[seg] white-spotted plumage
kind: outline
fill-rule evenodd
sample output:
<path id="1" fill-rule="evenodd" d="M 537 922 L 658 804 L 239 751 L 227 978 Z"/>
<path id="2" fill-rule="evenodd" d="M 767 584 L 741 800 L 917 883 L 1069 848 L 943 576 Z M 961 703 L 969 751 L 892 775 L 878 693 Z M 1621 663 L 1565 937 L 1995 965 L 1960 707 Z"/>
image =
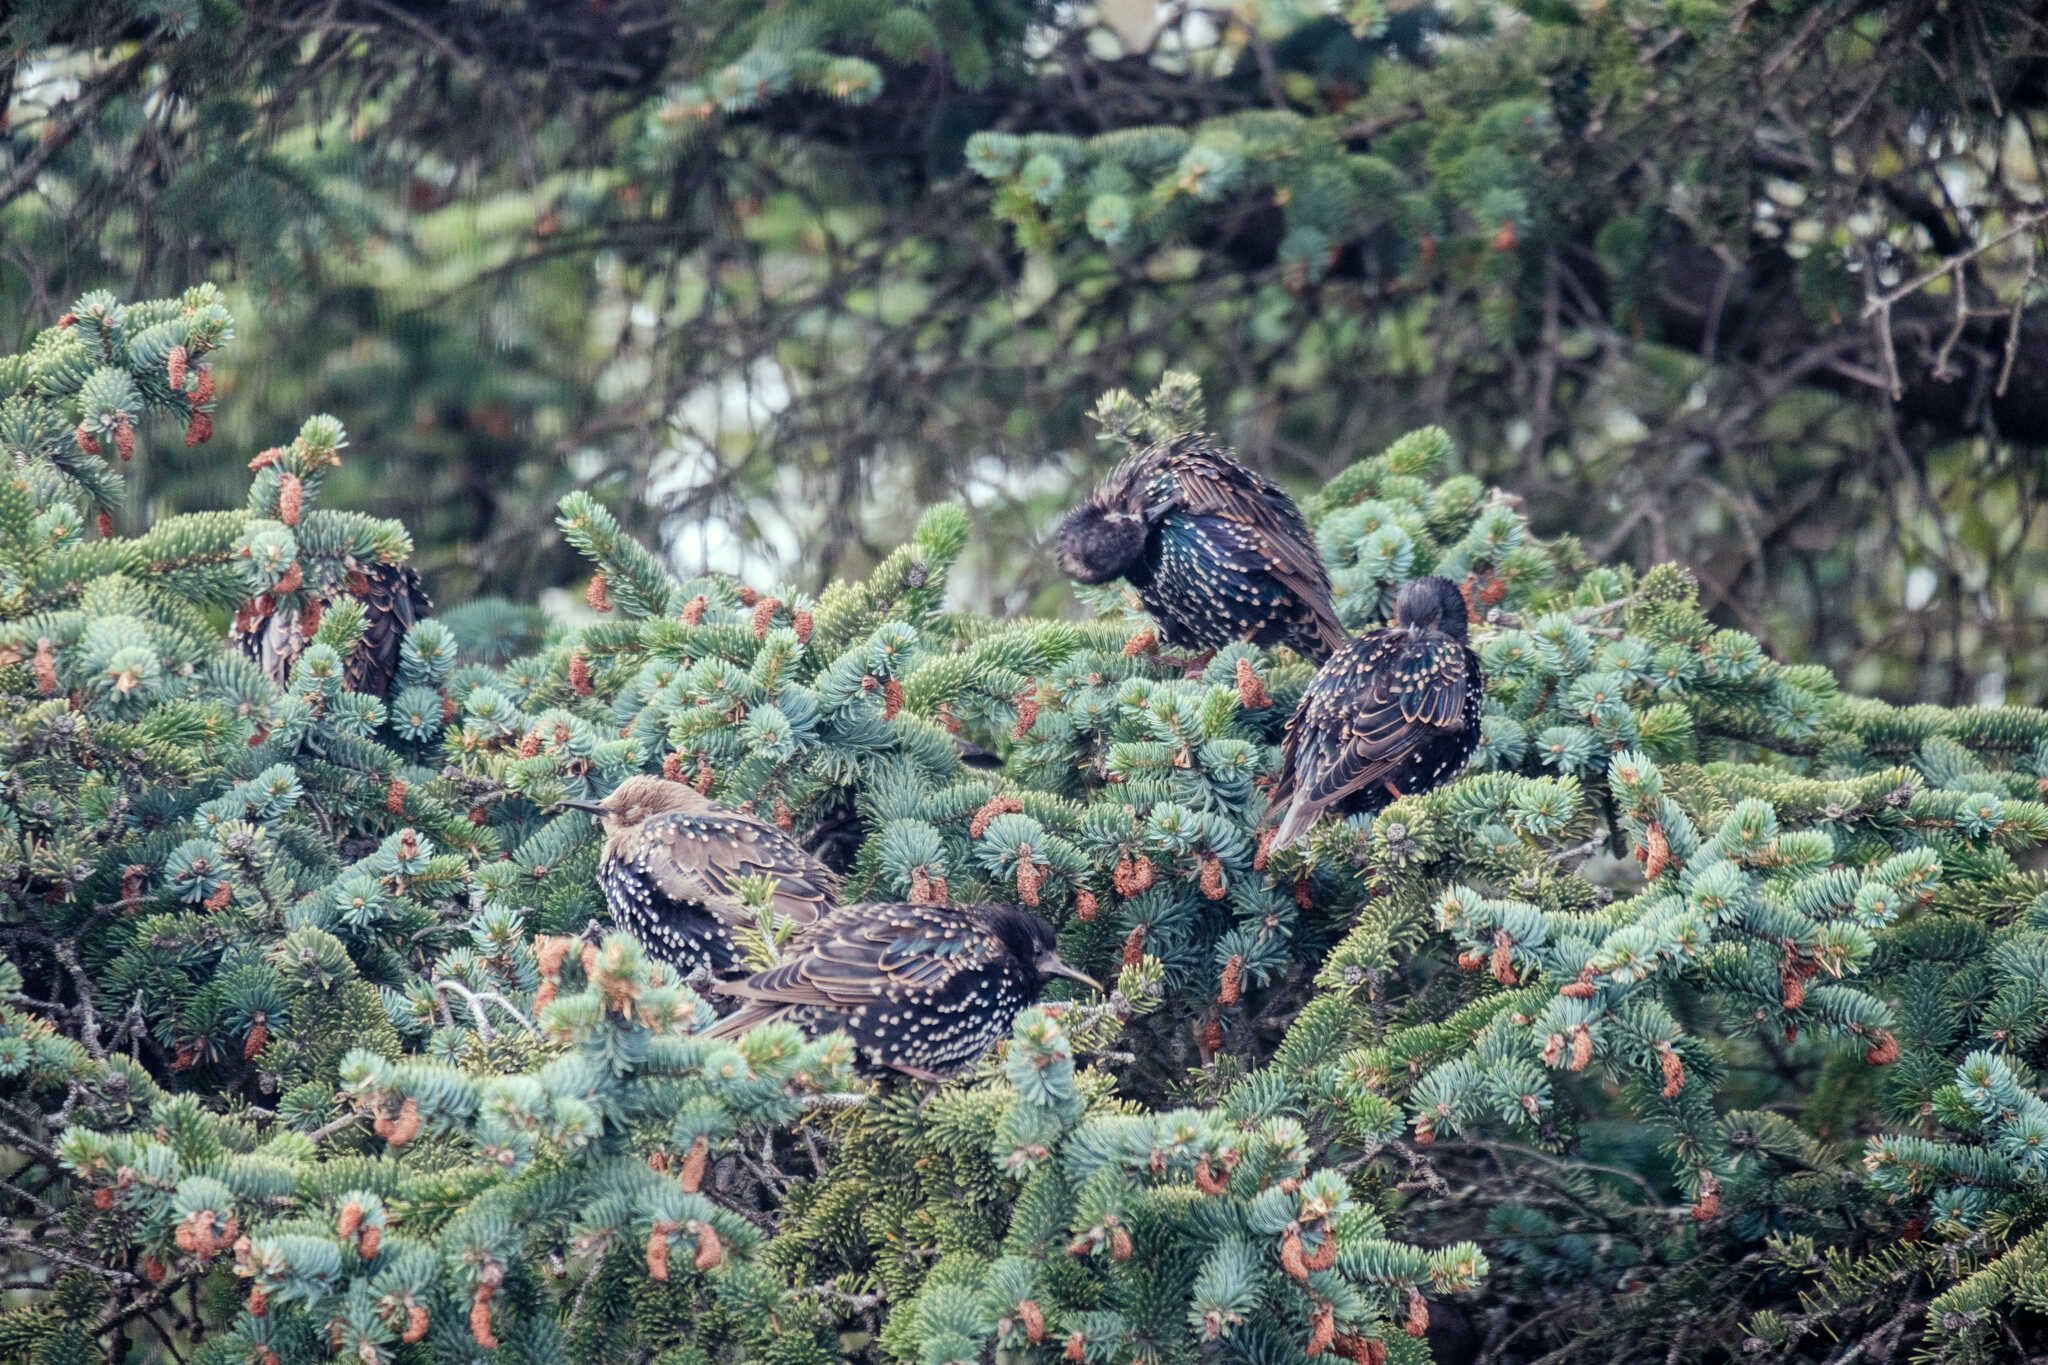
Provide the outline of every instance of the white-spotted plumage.
<path id="1" fill-rule="evenodd" d="M 887 903 L 844 906 L 828 915 L 792 945 L 792 956 L 772 970 L 716 988 L 743 1004 L 713 1030 L 713 1036 L 732 1037 L 774 1020 L 786 1020 L 813 1034 L 840 1030 L 854 1042 L 860 1067 L 871 1073 L 893 1070 L 923 1076 L 946 1076 L 967 1066 L 1008 1033 L 1017 1014 L 1036 998 L 1048 971 L 1072 973 L 1056 960 L 1051 927 L 1037 917 L 1003 906 L 962 907 Z"/>
<path id="2" fill-rule="evenodd" d="M 1284 847 L 1300 837 L 1326 809 L 1344 813 L 1377 812 L 1402 796 L 1419 794 L 1447 781 L 1466 765 L 1480 738 L 1484 677 L 1478 658 L 1466 643 L 1466 606 L 1455 584 L 1438 576 L 1409 583 L 1397 604 L 1395 626 L 1363 633 L 1331 658 L 1309 685 L 1287 726 L 1281 774 L 1272 791 L 1272 809 L 1280 815 L 1273 847 Z"/>
<path id="3" fill-rule="evenodd" d="M 655 958 L 672 964 L 686 979 L 700 972 L 730 973 L 738 960 L 731 928 L 754 923 L 757 914 L 745 901 L 740 883 L 749 877 L 773 877 L 776 886 L 768 903 L 777 918 L 801 927 L 811 924 L 837 903 L 838 877 L 776 825 L 712 800 L 683 784 L 640 775 L 629 779 L 597 806 L 608 834 L 598 870 L 598 884 L 613 915 Z"/>
<path id="4" fill-rule="evenodd" d="M 1064 568 L 1082 582 L 1097 583 L 1120 577 L 1132 584 L 1170 646 L 1215 649 L 1235 641 L 1286 645 L 1319 662 L 1343 643 L 1346 634 L 1334 611 L 1328 574 L 1304 518 L 1285 492 L 1200 436 L 1183 436 L 1154 445 L 1124 461 L 1061 525 L 1060 558 Z"/>

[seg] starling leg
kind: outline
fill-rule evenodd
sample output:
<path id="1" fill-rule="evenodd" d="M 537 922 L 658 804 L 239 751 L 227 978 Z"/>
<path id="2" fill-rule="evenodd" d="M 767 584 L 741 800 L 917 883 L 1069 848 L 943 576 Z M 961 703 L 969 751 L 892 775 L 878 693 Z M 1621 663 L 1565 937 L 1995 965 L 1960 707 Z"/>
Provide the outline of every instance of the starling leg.
<path id="1" fill-rule="evenodd" d="M 1393 781 L 1388 781 L 1383 784 L 1386 790 L 1396 799 L 1405 799 L 1405 794 Z"/>
<path id="2" fill-rule="evenodd" d="M 1217 653 L 1216 649 L 1211 649 L 1186 659 L 1184 678 L 1192 679 L 1199 676 L 1206 668 Z"/>
<path id="3" fill-rule="evenodd" d="M 931 1070 L 905 1063 L 890 1063 L 891 1068 L 913 1079 L 935 1086 L 943 1083 L 945 1078 Z"/>

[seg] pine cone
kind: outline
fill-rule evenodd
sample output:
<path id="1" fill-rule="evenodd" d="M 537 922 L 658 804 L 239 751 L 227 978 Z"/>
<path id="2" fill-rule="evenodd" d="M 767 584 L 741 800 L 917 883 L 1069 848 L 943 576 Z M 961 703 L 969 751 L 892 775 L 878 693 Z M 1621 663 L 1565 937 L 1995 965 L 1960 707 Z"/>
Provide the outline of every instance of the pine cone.
<path id="1" fill-rule="evenodd" d="M 681 1167 L 680 1182 L 685 1192 L 696 1193 L 700 1189 L 708 1161 L 708 1138 L 700 1133 L 694 1139 Z"/>
<path id="2" fill-rule="evenodd" d="M 724 1259 L 723 1246 L 716 1232 L 710 1224 L 693 1220 L 688 1226 L 697 1238 L 697 1251 L 693 1261 L 694 1267 L 700 1271 L 708 1271 L 720 1265 Z"/>
<path id="3" fill-rule="evenodd" d="M 1231 957 L 1226 963 L 1221 976 L 1220 987 L 1217 999 L 1218 1004 L 1227 1007 L 1237 1005 L 1241 998 L 1242 974 L 1245 963 L 1244 957 L 1240 954 Z"/>
<path id="4" fill-rule="evenodd" d="M 1255 672 L 1250 657 L 1240 657 L 1236 663 L 1235 680 L 1238 691 L 1240 708 L 1246 710 L 1260 710 L 1269 708 L 1274 704 L 1262 681 Z"/>

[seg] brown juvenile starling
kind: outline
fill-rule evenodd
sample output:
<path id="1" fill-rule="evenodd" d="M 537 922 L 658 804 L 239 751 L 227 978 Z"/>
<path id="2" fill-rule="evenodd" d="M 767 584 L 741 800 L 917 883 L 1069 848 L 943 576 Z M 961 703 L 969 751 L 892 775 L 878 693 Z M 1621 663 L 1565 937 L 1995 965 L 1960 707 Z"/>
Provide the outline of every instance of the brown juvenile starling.
<path id="1" fill-rule="evenodd" d="M 1058 553 L 1063 570 L 1083 583 L 1099 584 L 1121 577 L 1132 584 L 1169 645 L 1212 650 L 1242 639 L 1263 645 L 1283 643 L 1318 663 L 1342 646 L 1347 636 L 1332 606 L 1330 579 L 1300 509 L 1279 487 L 1196 435 L 1164 441 L 1128 458 L 1060 525 Z"/>
<path id="2" fill-rule="evenodd" d="M 739 883 L 742 878 L 766 875 L 777 879 L 769 907 L 777 918 L 803 928 L 836 905 L 839 878 L 775 824 L 712 800 L 685 784 L 642 775 L 628 778 L 601 801 L 565 800 L 557 804 L 599 815 L 607 836 L 598 873 L 601 888 L 614 918 L 656 958 L 672 965 L 685 979 L 706 968 L 714 974 L 734 972 L 739 959 L 731 928 L 755 922 L 756 912 L 743 903 Z"/>
<path id="3" fill-rule="evenodd" d="M 1408 583 L 1397 598 L 1395 625 L 1363 633 L 1338 652 L 1311 681 L 1287 726 L 1281 773 L 1271 795 L 1271 810 L 1281 815 L 1272 847 L 1283 848 L 1304 834 L 1327 808 L 1350 814 L 1379 811 L 1400 797 L 1431 790 L 1461 770 L 1479 741 L 1484 679 L 1478 658 L 1467 644 L 1467 606 L 1456 585 L 1442 577 L 1427 577 Z"/>
<path id="4" fill-rule="evenodd" d="M 744 981 L 722 982 L 714 989 L 741 1000 L 741 1008 L 716 1024 L 710 1036 L 730 1038 L 771 1021 L 787 1019 L 811 1034 L 842 1031 L 856 1044 L 858 1067 L 870 1076 L 893 1070 L 923 1080 L 940 1080 L 965 1068 L 1010 1031 L 1017 1014 L 1034 1002 L 1049 979 L 1059 975 L 1101 991 L 1100 985 L 1059 958 L 1052 926 L 1032 914 L 1007 907 L 877 903 L 841 906 L 802 935 L 791 958 Z"/>
<path id="5" fill-rule="evenodd" d="M 340 584 L 314 599 L 320 611 L 347 595 L 363 604 L 366 630 L 344 661 L 344 684 L 349 690 L 381 697 L 388 695 L 397 675 L 404 638 L 421 617 L 433 608 L 413 567 L 375 562 L 350 565 Z M 257 661 L 278 685 L 283 687 L 311 635 L 300 609 L 270 606 L 266 597 L 244 606 L 233 620 L 232 637 L 246 655 Z"/>

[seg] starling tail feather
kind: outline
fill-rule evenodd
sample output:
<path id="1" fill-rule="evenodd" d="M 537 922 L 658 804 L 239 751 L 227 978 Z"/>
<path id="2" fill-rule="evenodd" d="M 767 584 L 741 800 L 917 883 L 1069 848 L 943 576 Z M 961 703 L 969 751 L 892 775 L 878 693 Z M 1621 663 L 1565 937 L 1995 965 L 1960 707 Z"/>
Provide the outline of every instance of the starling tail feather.
<path id="1" fill-rule="evenodd" d="M 1302 837 L 1326 810 L 1349 814 L 1376 812 L 1405 795 L 1418 794 L 1445 783 L 1462 769 L 1478 743 L 1485 680 L 1477 657 L 1467 643 L 1466 604 L 1454 583 L 1432 576 L 1407 584 L 1397 602 L 1395 625 L 1361 634 L 1330 659 L 1310 683 L 1287 726 L 1282 771 L 1272 793 L 1271 810 L 1280 813 L 1272 848 L 1284 848 Z"/>
<path id="2" fill-rule="evenodd" d="M 1062 524 L 1058 538 L 1061 566 L 1078 581 L 1094 584 L 1121 578 L 1132 584 L 1169 645 L 1189 649 L 1215 649 L 1237 641 L 1287 645 L 1318 663 L 1343 645 L 1346 635 L 1332 604 L 1330 580 L 1301 511 L 1283 490 L 1199 437 L 1189 436 L 1160 443 L 1127 459 Z"/>

